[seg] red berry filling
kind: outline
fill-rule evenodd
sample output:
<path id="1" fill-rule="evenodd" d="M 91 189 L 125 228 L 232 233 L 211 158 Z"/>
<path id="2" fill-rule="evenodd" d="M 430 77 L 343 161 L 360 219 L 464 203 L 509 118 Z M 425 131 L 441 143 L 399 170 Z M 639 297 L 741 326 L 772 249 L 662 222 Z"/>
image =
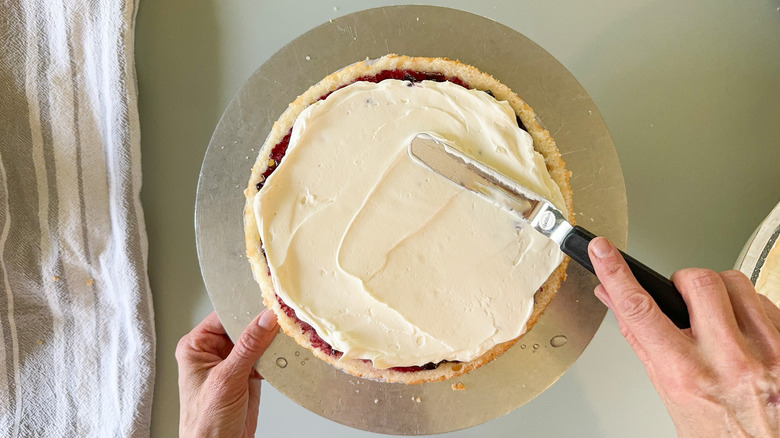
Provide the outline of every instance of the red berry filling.
<path id="1" fill-rule="evenodd" d="M 312 326 L 298 318 L 294 310 L 283 302 L 283 300 L 276 294 L 277 303 L 279 303 L 283 312 L 290 318 L 296 321 L 308 338 L 312 346 L 330 356 L 339 359 L 343 354 L 343 352 L 336 350 L 320 337 Z M 390 369 L 395 371 L 407 373 L 408 372 L 414 372 L 424 370 L 430 370 L 438 367 L 439 363 L 429 363 L 422 366 L 396 367 Z M 367 360 L 363 361 L 367 363 L 371 362 Z"/>
<path id="2" fill-rule="evenodd" d="M 309 341 L 313 347 L 324 352 L 330 356 L 337 358 L 341 357 L 343 353 L 334 349 L 318 335 L 312 326 L 298 318 L 293 309 L 286 305 L 280 297 L 276 295 L 277 302 L 279 303 L 283 312 L 290 318 L 295 320 L 301 327 L 304 333 L 308 335 Z"/>
<path id="3" fill-rule="evenodd" d="M 448 81 L 468 89 L 471 88 L 458 77 L 448 77 L 441 73 L 435 72 L 422 72 L 410 70 L 384 70 L 375 75 L 359 77 L 352 82 L 364 81 L 377 83 L 386 79 L 393 79 L 409 81 L 410 85 L 415 82 L 429 80 L 440 82 Z M 285 304 L 280 297 L 276 295 L 277 301 L 280 305 L 283 312 L 290 318 L 296 321 L 308 337 L 312 346 L 334 358 L 342 357 L 343 352 L 336 350 L 319 336 L 311 325 L 299 319 L 293 309 Z M 289 145 L 292 127 L 282 140 L 274 146 L 271 152 L 268 167 L 262 175 L 260 181 L 255 185 L 258 191 L 262 188 L 266 180 L 277 167 L 284 156 Z M 405 373 L 436 369 L 440 363 L 429 363 L 422 366 L 395 367 L 390 369 L 394 371 Z M 324 100 L 334 91 L 330 91 L 317 100 Z M 527 130 L 517 116 L 518 125 L 521 129 Z M 492 96 L 493 92 L 489 90 L 485 92 Z M 339 88 L 347 86 L 347 84 Z"/>
<path id="4" fill-rule="evenodd" d="M 291 137 L 292 129 L 291 129 L 279 143 L 275 145 L 271 152 L 269 159 L 269 165 L 262 175 L 260 181 L 255 185 L 258 191 L 261 189 L 265 181 L 276 168 L 286 152 Z"/>

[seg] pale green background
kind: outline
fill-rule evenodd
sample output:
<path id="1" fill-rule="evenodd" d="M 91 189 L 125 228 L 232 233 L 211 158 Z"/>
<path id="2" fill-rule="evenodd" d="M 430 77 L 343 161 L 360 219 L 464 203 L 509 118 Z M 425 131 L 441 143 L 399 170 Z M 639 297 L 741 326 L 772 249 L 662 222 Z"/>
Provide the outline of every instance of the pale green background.
<path id="1" fill-rule="evenodd" d="M 749 235 L 780 198 L 780 0 L 745 1 L 558 1 L 425 2 L 474 12 L 514 28 L 546 49 L 569 69 L 593 98 L 612 134 L 625 177 L 629 209 L 629 252 L 666 274 L 691 264 L 719 270 L 730 269 Z M 173 353 L 178 339 L 212 309 L 199 273 L 194 240 L 193 215 L 197 178 L 204 152 L 223 109 L 250 74 L 284 44 L 329 19 L 370 7 L 402 3 L 377 1 L 262 1 L 214 0 L 206 1 L 142 0 L 137 20 L 136 56 L 140 96 L 144 185 L 142 195 L 150 244 L 149 271 L 153 290 L 157 330 L 157 369 L 152 436 L 175 436 L 178 422 L 177 372 Z M 502 436 L 648 437 L 673 436 L 673 426 L 639 363 L 621 336 L 610 314 L 587 350 L 558 383 L 526 406 L 487 424 L 447 435 L 455 437 Z M 261 404 L 259 436 L 366 437 L 372 434 L 344 427 L 305 411 L 265 384 Z"/>

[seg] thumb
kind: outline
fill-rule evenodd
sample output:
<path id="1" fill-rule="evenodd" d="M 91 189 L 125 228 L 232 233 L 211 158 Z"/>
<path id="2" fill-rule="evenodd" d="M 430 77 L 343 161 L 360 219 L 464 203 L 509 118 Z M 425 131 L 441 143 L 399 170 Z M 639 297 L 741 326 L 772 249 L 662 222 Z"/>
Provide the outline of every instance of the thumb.
<path id="1" fill-rule="evenodd" d="M 278 324 L 276 316 L 273 311 L 269 309 L 265 309 L 248 325 L 237 340 L 233 349 L 223 363 L 225 367 L 229 369 L 232 375 L 248 376 L 252 370 L 255 362 L 260 358 L 272 341 L 277 331 Z"/>

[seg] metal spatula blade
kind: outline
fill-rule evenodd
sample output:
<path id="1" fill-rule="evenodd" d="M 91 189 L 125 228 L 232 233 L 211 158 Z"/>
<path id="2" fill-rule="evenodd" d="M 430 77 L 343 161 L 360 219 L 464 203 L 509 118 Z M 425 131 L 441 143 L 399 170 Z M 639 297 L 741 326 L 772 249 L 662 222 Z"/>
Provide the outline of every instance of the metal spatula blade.
<path id="1" fill-rule="evenodd" d="M 490 202 L 513 213 L 540 233 L 556 242 L 564 253 L 594 274 L 594 270 L 587 251 L 588 243 L 596 236 L 580 226 L 571 225 L 561 211 L 556 208 L 552 203 L 508 177 L 465 155 L 441 139 L 425 133 L 420 133 L 413 138 L 409 145 L 409 153 L 413 160 L 430 169 L 434 172 Z M 621 251 L 623 257 L 640 284 L 653 298 L 665 314 L 680 328 L 690 328 L 689 314 L 683 299 L 671 281 L 640 262 Z"/>

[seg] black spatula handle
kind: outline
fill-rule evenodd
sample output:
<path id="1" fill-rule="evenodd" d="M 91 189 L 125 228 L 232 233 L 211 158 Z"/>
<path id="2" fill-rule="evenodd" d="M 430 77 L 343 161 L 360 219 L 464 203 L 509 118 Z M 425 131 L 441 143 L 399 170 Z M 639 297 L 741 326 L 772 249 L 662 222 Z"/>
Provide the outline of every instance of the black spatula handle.
<path id="1" fill-rule="evenodd" d="M 671 281 L 625 253 L 620 251 L 627 264 L 639 283 L 655 301 L 663 312 L 676 326 L 682 329 L 691 327 L 687 307 L 682 297 Z M 562 251 L 595 275 L 594 269 L 588 254 L 588 244 L 596 236 L 580 226 L 574 226 L 572 230 L 563 240 L 561 247 Z"/>

